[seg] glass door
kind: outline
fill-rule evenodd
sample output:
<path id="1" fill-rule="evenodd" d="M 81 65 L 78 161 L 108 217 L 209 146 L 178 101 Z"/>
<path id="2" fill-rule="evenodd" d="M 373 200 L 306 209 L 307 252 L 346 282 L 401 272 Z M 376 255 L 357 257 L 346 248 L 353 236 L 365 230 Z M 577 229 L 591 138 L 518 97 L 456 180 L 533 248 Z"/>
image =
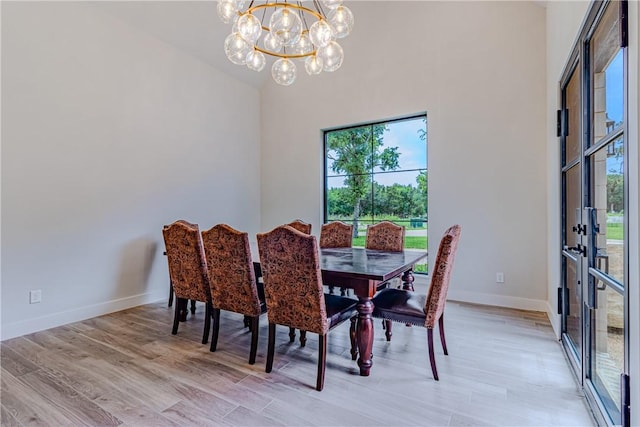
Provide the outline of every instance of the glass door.
<path id="1" fill-rule="evenodd" d="M 627 273 L 628 269 L 627 208 L 627 165 L 625 144 L 626 130 L 626 1 L 593 2 L 561 85 L 561 108 L 559 116 L 559 133 L 562 152 L 562 270 L 559 311 L 562 315 L 562 340 L 577 375 L 581 380 L 586 396 L 600 423 L 611 425 L 629 425 L 628 388 L 628 310 Z"/>
<path id="2" fill-rule="evenodd" d="M 568 350 L 573 355 L 571 359 L 582 377 L 581 369 L 583 346 L 583 296 L 581 272 L 582 255 L 582 186 L 581 91 L 581 84 L 579 68 L 576 62 L 562 91 L 563 107 L 563 117 L 561 121 L 563 128 L 561 133 L 562 147 L 562 192 L 563 204 L 562 237 L 563 241 L 562 262 L 563 302 L 562 313 L 563 339 Z"/>
<path id="3" fill-rule="evenodd" d="M 624 52 L 620 38 L 621 26 L 620 2 L 611 2 L 605 8 L 586 46 L 586 55 L 589 61 L 588 74 L 590 97 L 590 125 L 585 155 L 586 175 L 589 236 L 589 262 L 587 276 L 589 287 L 591 326 L 588 330 L 590 359 L 587 375 L 588 380 L 604 410 L 615 424 L 621 424 L 622 397 L 621 392 L 621 377 L 626 371 L 627 338 L 626 334 L 626 247 L 625 243 L 626 205 L 625 189 L 626 185 L 625 151 L 625 89 Z"/>

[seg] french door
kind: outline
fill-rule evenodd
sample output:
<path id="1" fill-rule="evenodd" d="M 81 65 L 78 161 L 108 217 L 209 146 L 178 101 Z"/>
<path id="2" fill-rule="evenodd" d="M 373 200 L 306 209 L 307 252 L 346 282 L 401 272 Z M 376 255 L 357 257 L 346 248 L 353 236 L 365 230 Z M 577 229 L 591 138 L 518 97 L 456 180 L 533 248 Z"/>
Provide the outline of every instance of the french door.
<path id="1" fill-rule="evenodd" d="M 559 311 L 562 315 L 562 341 L 591 406 L 600 422 L 612 425 L 629 425 L 628 364 L 628 305 L 627 274 L 628 270 L 627 207 L 626 102 L 627 98 L 626 1 L 593 2 L 561 82 L 561 108 L 558 113 L 558 132 L 561 147 L 562 241 L 561 261 L 562 269 L 561 286 L 559 290 Z"/>

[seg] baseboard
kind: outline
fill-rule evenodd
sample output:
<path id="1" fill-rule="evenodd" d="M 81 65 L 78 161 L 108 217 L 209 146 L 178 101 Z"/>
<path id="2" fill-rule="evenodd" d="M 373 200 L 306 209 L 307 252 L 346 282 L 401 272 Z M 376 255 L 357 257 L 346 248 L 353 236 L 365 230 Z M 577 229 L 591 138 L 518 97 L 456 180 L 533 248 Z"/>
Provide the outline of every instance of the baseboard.
<path id="1" fill-rule="evenodd" d="M 0 338 L 1 341 L 43 330 L 103 315 L 137 306 L 154 302 L 167 298 L 167 292 L 165 291 L 137 295 L 69 310 L 40 317 L 11 323 L 3 323 Z"/>
<path id="2" fill-rule="evenodd" d="M 547 303 L 547 315 L 551 324 L 553 330 L 557 338 L 560 339 L 561 335 L 561 324 L 560 315 L 558 315 L 556 311 L 548 301 Z"/>
<path id="3" fill-rule="evenodd" d="M 450 289 L 449 290 L 447 299 L 455 301 L 503 307 L 543 312 L 547 313 L 548 302 L 545 300 L 540 300 L 517 297 L 500 295 L 480 293 Z"/>

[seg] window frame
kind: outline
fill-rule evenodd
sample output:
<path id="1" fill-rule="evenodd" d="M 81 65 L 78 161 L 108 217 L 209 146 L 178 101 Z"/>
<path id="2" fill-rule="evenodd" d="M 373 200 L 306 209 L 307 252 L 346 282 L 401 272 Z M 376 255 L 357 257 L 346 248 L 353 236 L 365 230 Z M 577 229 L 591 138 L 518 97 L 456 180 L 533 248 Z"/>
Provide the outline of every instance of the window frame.
<path id="1" fill-rule="evenodd" d="M 370 127 L 414 120 L 423 120 L 425 131 L 425 151 L 427 155 L 425 161 L 425 168 L 400 169 L 386 172 L 375 172 L 371 169 L 366 175 L 373 178 L 376 175 L 388 173 L 396 173 L 418 171 L 426 171 L 428 176 L 429 165 L 428 158 L 428 113 L 426 111 L 384 120 L 379 120 L 331 128 L 322 129 L 323 154 L 323 224 L 331 221 L 329 214 L 328 193 L 329 178 L 338 177 L 345 177 L 350 174 L 340 174 L 330 175 L 328 170 L 329 162 L 327 155 L 328 151 L 328 135 L 334 132 L 338 132 L 357 128 Z M 371 200 L 372 206 L 372 218 L 371 225 L 381 221 L 375 219 L 373 200 Z M 428 191 L 427 194 L 427 200 L 425 201 L 427 208 L 425 215 L 428 223 Z M 407 227 L 411 221 L 410 217 L 405 221 L 399 221 L 400 223 L 405 222 Z M 427 249 L 428 247 L 428 234 L 427 236 Z M 372 188 L 374 180 L 372 178 Z M 372 198 L 374 197 L 372 191 Z"/>

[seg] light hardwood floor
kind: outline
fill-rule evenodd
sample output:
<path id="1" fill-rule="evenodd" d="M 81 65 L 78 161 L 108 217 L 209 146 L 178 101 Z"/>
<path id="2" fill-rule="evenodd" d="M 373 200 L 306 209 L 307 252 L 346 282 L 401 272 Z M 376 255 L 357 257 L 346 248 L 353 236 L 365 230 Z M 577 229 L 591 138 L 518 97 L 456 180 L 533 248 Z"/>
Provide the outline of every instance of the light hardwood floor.
<path id="1" fill-rule="evenodd" d="M 395 324 L 392 343 L 386 343 L 380 321 L 375 321 L 374 365 L 370 377 L 361 377 L 349 354 L 348 322 L 329 334 L 326 381 L 323 392 L 315 391 L 317 335 L 309 334 L 306 348 L 288 342 L 288 328 L 279 328 L 273 373 L 264 373 L 267 338 L 266 316 L 262 318 L 256 365 L 247 365 L 250 336 L 239 315 L 223 313 L 218 351 L 211 353 L 208 345 L 201 345 L 204 307 L 198 304 L 197 314 L 181 324 L 177 337 L 170 334 L 173 312 L 163 301 L 5 341 L 1 345 L 1 426 L 34 425 L 48 426 L 87 425 L 171 426 L 175 425 L 270 426 L 274 425 L 311 426 L 488 426 L 589 426 L 594 424 L 545 314 L 449 302 L 445 314 L 449 356 L 444 356 L 436 336 L 436 355 L 440 381 L 433 381 L 428 360 L 425 329 Z M 422 277 L 416 281 L 416 292 L 425 292 L 426 284 Z"/>

